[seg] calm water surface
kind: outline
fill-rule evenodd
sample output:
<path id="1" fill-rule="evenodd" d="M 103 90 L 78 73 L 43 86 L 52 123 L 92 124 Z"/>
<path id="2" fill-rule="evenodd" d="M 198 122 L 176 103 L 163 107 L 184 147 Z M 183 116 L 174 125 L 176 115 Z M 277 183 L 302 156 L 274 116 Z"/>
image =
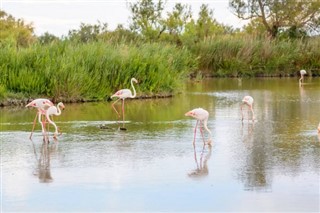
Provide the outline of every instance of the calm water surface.
<path id="1" fill-rule="evenodd" d="M 43 144 L 39 123 L 32 141 L 28 139 L 36 110 L 23 108 L 9 107 L 0 109 L 1 117 L 1 208 L 2 212 L 19 211 L 39 212 L 60 211 L 125 211 L 129 212 L 176 211 L 186 212 L 217 211 L 281 211 L 320 212 L 320 138 L 316 129 L 320 119 L 320 78 L 308 78 L 303 86 L 299 88 L 297 79 L 284 79 L 216 79 L 186 84 L 185 93 L 169 99 L 126 101 L 126 131 L 118 130 L 117 118 L 109 102 L 78 104 L 68 104 L 60 117 L 55 117 L 56 122 L 63 132 L 56 143 L 51 142 L 48 146 Z M 208 126 L 212 133 L 212 147 L 204 146 L 199 133 L 194 148 L 192 143 L 195 120 L 184 116 L 185 111 L 201 106 L 210 112 Z M 257 120 L 253 123 L 246 120 L 242 123 L 239 105 L 242 97 L 249 94 L 255 98 L 254 108 Z M 109 129 L 100 129 L 99 125 L 105 125 Z"/>

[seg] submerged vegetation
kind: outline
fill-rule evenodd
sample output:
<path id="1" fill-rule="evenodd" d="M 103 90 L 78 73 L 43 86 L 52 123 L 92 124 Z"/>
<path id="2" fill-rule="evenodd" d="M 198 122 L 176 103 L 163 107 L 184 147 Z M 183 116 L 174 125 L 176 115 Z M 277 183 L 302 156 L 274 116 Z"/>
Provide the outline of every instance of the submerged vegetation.
<path id="1" fill-rule="evenodd" d="M 303 17 L 308 17 L 312 15 L 313 19 L 308 20 L 309 25 L 300 24 L 296 26 L 288 20 L 283 20 L 286 26 L 277 25 L 271 20 L 255 18 L 246 26 L 242 29 L 237 29 L 218 23 L 213 17 L 213 11 L 205 4 L 201 5 L 198 19 L 193 19 L 190 6 L 179 3 L 163 18 L 164 6 L 164 1 L 141 0 L 129 4 L 129 8 L 132 14 L 130 25 L 128 30 L 121 25 L 109 32 L 107 23 L 100 23 L 93 25 L 81 23 L 80 29 L 70 30 L 68 36 L 59 38 L 47 32 L 40 36 L 34 35 L 32 24 L 25 24 L 22 19 L 17 19 L 0 10 L 0 49 L 0 103 L 7 99 L 35 98 L 41 96 L 45 96 L 55 100 L 72 101 L 88 101 L 107 100 L 117 89 L 130 87 L 130 77 L 139 79 L 138 94 L 144 96 L 170 95 L 181 91 L 183 83 L 187 78 L 193 77 L 199 80 L 205 77 L 244 77 L 267 76 L 296 76 L 301 68 L 307 70 L 309 75 L 320 75 L 320 38 L 318 33 L 320 20 L 320 4 L 316 3 L 311 4 L 301 3 L 310 8 Z M 272 11 L 271 1 L 265 6 L 270 8 L 268 16 L 272 17 L 280 11 L 287 13 L 286 5 L 277 5 L 278 11 Z M 230 1 L 233 8 L 238 8 L 237 1 Z M 238 14 L 240 18 L 246 14 Z M 254 12 L 259 15 L 259 10 Z"/>

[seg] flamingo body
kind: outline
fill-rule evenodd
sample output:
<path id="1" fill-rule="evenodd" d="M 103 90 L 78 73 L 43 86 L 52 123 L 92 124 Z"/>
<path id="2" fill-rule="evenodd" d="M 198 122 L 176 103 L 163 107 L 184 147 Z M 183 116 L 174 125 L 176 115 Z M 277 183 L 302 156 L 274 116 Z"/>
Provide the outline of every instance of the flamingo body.
<path id="1" fill-rule="evenodd" d="M 42 133 L 44 136 L 45 132 L 45 121 L 42 121 L 41 117 L 43 116 L 41 115 L 45 115 L 47 109 L 51 106 L 53 106 L 53 104 L 50 100 L 42 98 L 38 98 L 40 99 L 36 99 L 27 104 L 25 107 L 33 107 L 38 109 L 38 111 L 36 115 L 33 123 L 33 127 L 31 133 L 29 137 L 31 140 L 33 132 L 35 127 L 37 117 L 38 115 L 38 120 L 41 125 L 42 129 Z"/>
<path id="2" fill-rule="evenodd" d="M 123 89 L 119 90 L 110 97 L 113 98 L 115 97 L 118 98 L 112 105 L 113 108 L 117 114 L 120 119 L 120 115 L 114 106 L 117 101 L 122 100 L 122 108 L 123 124 L 123 128 L 121 129 L 125 130 L 124 125 L 125 112 L 124 107 L 124 102 L 126 98 L 135 98 L 136 96 L 136 92 L 135 88 L 133 84 L 133 82 L 138 83 L 138 82 L 135 78 L 131 78 L 131 86 L 133 90 L 133 95 L 132 92 L 130 89 Z"/>
<path id="3" fill-rule="evenodd" d="M 209 115 L 208 111 L 207 111 L 202 108 L 197 108 L 195 109 L 194 109 L 185 113 L 185 116 L 189 116 L 195 118 L 197 121 L 194 132 L 194 137 L 193 144 L 195 143 L 196 133 L 197 128 L 199 121 L 201 125 L 202 123 L 204 125 L 202 126 L 206 129 L 211 139 L 211 132 L 208 128 L 207 126 L 207 122 L 209 117 Z M 202 135 L 203 138 L 203 133 L 201 127 L 201 126 L 199 128 Z M 208 143 L 209 145 L 210 143 L 210 138 Z"/>
<path id="4" fill-rule="evenodd" d="M 318 129 L 318 133 L 320 133 L 320 124 L 319 122 Z"/>
<path id="5" fill-rule="evenodd" d="M 304 78 L 304 74 L 305 76 L 307 74 L 306 70 L 300 70 L 300 76 L 301 76 L 299 80 L 299 81 L 300 87 Z"/>
<path id="6" fill-rule="evenodd" d="M 253 105 L 254 101 L 253 97 L 249 96 L 245 96 L 242 100 L 241 109 L 242 117 L 242 121 L 244 117 L 243 114 L 243 105 L 247 105 L 249 108 L 252 114 L 252 121 L 254 120 L 254 116 Z M 248 118 L 249 120 L 249 117 Z"/>

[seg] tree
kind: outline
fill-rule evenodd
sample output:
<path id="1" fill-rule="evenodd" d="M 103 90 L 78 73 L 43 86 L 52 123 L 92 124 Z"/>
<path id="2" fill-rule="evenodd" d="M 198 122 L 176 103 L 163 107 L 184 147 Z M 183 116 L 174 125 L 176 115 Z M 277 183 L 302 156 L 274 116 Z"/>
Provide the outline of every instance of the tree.
<path id="1" fill-rule="evenodd" d="M 38 40 L 40 44 L 49 44 L 55 41 L 59 41 L 59 38 L 54 35 L 47 32 L 44 33 L 44 34 L 38 37 Z"/>
<path id="2" fill-rule="evenodd" d="M 165 27 L 162 22 L 162 13 L 164 9 L 164 3 L 162 0 L 158 0 L 158 2 L 154 4 L 153 0 L 138 0 L 137 2 L 133 3 L 129 3 L 129 7 L 132 14 L 131 18 L 130 29 L 135 32 L 143 35 L 143 37 L 150 41 L 152 41 L 158 39 L 165 29 Z"/>
<path id="3" fill-rule="evenodd" d="M 248 20 L 257 19 L 262 23 L 265 28 L 267 33 L 271 38 L 276 38 L 280 31 L 285 31 L 291 29 L 308 32 L 319 30 L 320 16 L 320 0 L 229 0 L 229 4 L 232 10 L 236 16 L 244 20 Z"/>
<path id="4" fill-rule="evenodd" d="M 98 24 L 93 24 L 95 25 L 81 23 L 80 25 L 80 29 L 78 30 L 70 30 L 68 34 L 69 39 L 71 40 L 85 43 L 98 40 L 98 36 L 103 33 L 107 32 L 107 23 L 102 23 L 98 22 Z"/>
<path id="5" fill-rule="evenodd" d="M 4 11 L 0 10 L 0 43 L 12 43 L 18 47 L 22 46 L 23 47 L 27 46 L 35 41 L 34 30 L 32 24 L 27 24 L 21 19 L 16 19 L 12 16 L 8 14 Z"/>
<path id="6" fill-rule="evenodd" d="M 227 32 L 231 32 L 233 30 L 229 28 L 231 27 L 220 25 L 213 17 L 213 10 L 209 9 L 208 5 L 204 4 L 200 5 L 199 17 L 197 20 L 191 19 L 192 20 L 185 24 L 185 31 L 183 34 L 183 40 L 188 43 L 193 42 L 197 42 L 206 38 L 216 35 L 223 34 Z"/>

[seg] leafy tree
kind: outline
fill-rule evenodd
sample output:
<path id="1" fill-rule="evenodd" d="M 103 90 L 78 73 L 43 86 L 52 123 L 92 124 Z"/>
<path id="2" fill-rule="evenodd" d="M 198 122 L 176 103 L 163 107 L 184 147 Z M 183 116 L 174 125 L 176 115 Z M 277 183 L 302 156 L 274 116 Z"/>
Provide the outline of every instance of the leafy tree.
<path id="1" fill-rule="evenodd" d="M 167 13 L 167 17 L 163 22 L 166 29 L 166 34 L 167 32 L 166 38 L 167 36 L 166 40 L 174 41 L 176 44 L 181 45 L 181 39 L 180 37 L 182 33 L 185 29 L 186 24 L 191 20 L 192 16 L 191 6 L 186 4 L 184 5 L 180 3 L 176 3 L 172 11 Z"/>
<path id="2" fill-rule="evenodd" d="M 102 23 L 98 22 L 98 24 L 93 24 L 95 25 L 81 23 L 80 28 L 79 30 L 70 30 L 68 34 L 69 39 L 71 40 L 85 43 L 93 41 L 97 41 L 100 34 L 107 32 L 107 23 Z"/>
<path id="3" fill-rule="evenodd" d="M 44 34 L 38 37 L 38 40 L 40 44 L 49 44 L 56 41 L 59 41 L 59 38 L 56 36 L 47 32 L 44 33 Z"/>
<path id="4" fill-rule="evenodd" d="M 232 32 L 232 30 L 230 27 L 219 24 L 213 17 L 213 10 L 209 9 L 208 5 L 206 4 L 202 4 L 200 8 L 198 20 L 191 19 L 186 25 L 185 27 L 185 31 L 182 37 L 184 41 L 188 43 L 193 42 L 197 42 L 206 38 L 216 35 L 223 34 L 227 32 Z"/>
<path id="5" fill-rule="evenodd" d="M 105 32 L 100 35 L 99 34 L 99 39 L 103 40 L 104 41 L 108 41 L 114 43 L 129 42 L 136 42 L 140 40 L 141 38 L 136 33 L 131 31 L 128 29 L 124 28 L 124 26 L 120 24 L 119 24 L 115 30 L 114 31 L 106 32 Z"/>
<path id="6" fill-rule="evenodd" d="M 302 1 L 290 0 L 229 0 L 229 4 L 232 10 L 236 16 L 244 20 L 259 20 L 264 27 L 268 35 L 272 38 L 277 37 L 280 32 L 284 32 L 288 30 L 292 32 L 310 32 L 319 30 L 320 16 L 320 0 L 300 0 Z"/>
<path id="7" fill-rule="evenodd" d="M 32 24 L 27 24 L 21 19 L 16 19 L 12 16 L 8 14 L 4 11 L 0 10 L 0 43 L 11 43 L 17 46 L 17 47 L 21 46 L 23 47 L 27 46 L 35 41 L 34 30 Z"/>
<path id="8" fill-rule="evenodd" d="M 142 35 L 145 38 L 150 41 L 153 41 L 158 39 L 164 31 L 165 27 L 162 22 L 162 13 L 164 9 L 164 3 L 162 0 L 158 0 L 158 2 L 154 3 L 153 0 L 139 0 L 133 3 L 129 3 L 130 12 L 132 13 L 130 27 L 132 31 Z"/>

